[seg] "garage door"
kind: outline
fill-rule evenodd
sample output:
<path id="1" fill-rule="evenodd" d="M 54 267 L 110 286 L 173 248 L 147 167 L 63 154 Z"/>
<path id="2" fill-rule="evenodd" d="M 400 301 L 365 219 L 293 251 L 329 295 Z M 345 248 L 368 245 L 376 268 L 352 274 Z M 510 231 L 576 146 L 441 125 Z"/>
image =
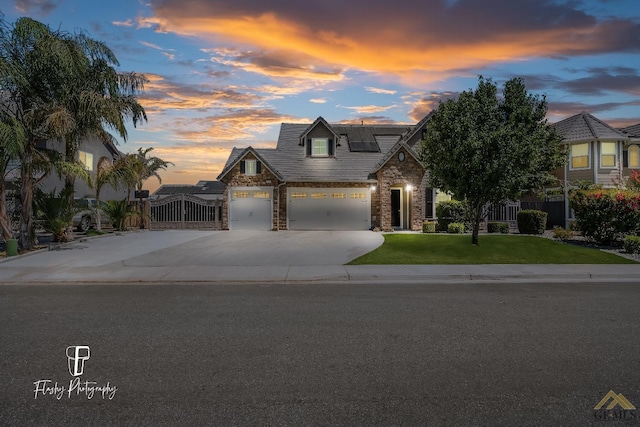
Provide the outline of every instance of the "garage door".
<path id="1" fill-rule="evenodd" d="M 287 192 L 289 229 L 296 230 L 366 230 L 370 228 L 370 189 L 336 188 L 289 188 Z"/>
<path id="2" fill-rule="evenodd" d="M 233 230 L 272 230 L 272 203 L 273 187 L 248 187 L 246 188 L 233 188 L 229 190 L 229 228 Z"/>

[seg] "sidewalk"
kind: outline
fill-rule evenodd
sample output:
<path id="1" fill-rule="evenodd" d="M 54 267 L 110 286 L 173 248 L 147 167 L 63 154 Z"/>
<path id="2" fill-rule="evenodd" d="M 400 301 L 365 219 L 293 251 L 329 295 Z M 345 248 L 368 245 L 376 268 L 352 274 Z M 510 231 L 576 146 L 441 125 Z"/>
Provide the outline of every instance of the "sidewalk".
<path id="1" fill-rule="evenodd" d="M 53 251 L 44 251 L 2 260 L 0 264 L 0 284 L 57 283 L 110 283 L 117 284 L 146 283 L 150 284 L 173 283 L 251 283 L 274 284 L 319 283 L 472 283 L 549 282 L 577 283 L 617 282 L 640 283 L 640 264 L 598 265 L 581 264 L 561 265 L 362 265 L 342 265 L 350 260 L 375 248 L 383 242 L 380 233 L 362 232 L 289 232 L 284 233 L 264 232 L 181 231 L 175 231 L 128 233 L 75 242 Z"/>

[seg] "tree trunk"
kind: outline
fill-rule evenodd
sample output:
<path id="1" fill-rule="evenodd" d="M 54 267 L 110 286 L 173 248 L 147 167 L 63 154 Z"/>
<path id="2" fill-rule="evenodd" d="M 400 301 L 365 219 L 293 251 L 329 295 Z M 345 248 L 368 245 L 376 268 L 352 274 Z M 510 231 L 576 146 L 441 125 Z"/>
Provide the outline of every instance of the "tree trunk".
<path id="1" fill-rule="evenodd" d="M 96 190 L 96 205 L 95 209 L 96 225 L 96 229 L 98 232 L 102 231 L 101 226 L 101 222 L 100 195 L 100 191 L 98 187 Z"/>
<path id="2" fill-rule="evenodd" d="M 6 184 L 4 178 L 0 183 L 0 232 L 4 241 L 14 238 L 10 219 L 8 214 L 6 198 Z"/>
<path id="3" fill-rule="evenodd" d="M 33 195 L 34 179 L 31 172 L 31 166 L 32 156 L 28 154 L 22 158 L 21 175 L 21 197 L 22 205 L 19 230 L 19 246 L 23 249 L 27 250 L 33 248 L 35 239 L 33 227 Z"/>
<path id="4" fill-rule="evenodd" d="M 482 205 L 478 204 L 478 205 L 474 206 L 472 214 L 473 225 L 472 234 L 472 245 L 479 245 L 479 230 L 480 222 L 482 218 Z"/>
<path id="5" fill-rule="evenodd" d="M 65 175 L 65 192 L 62 194 L 65 194 L 67 199 L 67 203 L 70 204 L 74 201 L 75 183 L 75 175 Z M 65 143 L 65 158 L 66 162 L 71 163 L 75 162 L 76 150 L 74 150 L 73 143 L 72 141 L 66 140 Z"/>
<path id="6" fill-rule="evenodd" d="M 479 223 L 480 221 L 477 217 L 474 221 L 472 235 L 472 244 L 475 245 L 479 245 L 478 241 L 479 229 Z"/>

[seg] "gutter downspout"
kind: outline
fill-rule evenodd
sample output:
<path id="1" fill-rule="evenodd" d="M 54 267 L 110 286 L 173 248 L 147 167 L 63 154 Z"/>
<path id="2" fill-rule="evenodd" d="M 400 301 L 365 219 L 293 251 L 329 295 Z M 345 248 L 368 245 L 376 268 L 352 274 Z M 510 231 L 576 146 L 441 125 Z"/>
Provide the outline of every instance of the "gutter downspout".
<path id="1" fill-rule="evenodd" d="M 277 222 L 276 225 L 276 231 L 280 231 L 280 211 L 281 207 L 280 202 L 280 189 L 282 186 L 287 184 L 286 180 L 276 187 L 277 191 L 277 204 L 278 202 L 276 217 Z"/>

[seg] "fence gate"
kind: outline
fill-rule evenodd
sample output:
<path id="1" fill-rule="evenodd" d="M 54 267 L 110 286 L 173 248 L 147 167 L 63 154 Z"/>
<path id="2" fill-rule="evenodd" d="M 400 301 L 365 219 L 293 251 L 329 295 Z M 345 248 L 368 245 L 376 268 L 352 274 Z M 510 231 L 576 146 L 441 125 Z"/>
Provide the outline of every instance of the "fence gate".
<path id="1" fill-rule="evenodd" d="M 521 208 L 521 201 L 516 201 L 498 205 L 493 205 L 489 207 L 489 213 L 487 217 L 486 222 L 506 222 L 511 230 L 517 230 L 517 215 Z"/>
<path id="2" fill-rule="evenodd" d="M 164 198 L 150 201 L 150 229 L 222 229 L 222 200 L 210 200 L 204 199 L 188 194 L 177 194 Z"/>

